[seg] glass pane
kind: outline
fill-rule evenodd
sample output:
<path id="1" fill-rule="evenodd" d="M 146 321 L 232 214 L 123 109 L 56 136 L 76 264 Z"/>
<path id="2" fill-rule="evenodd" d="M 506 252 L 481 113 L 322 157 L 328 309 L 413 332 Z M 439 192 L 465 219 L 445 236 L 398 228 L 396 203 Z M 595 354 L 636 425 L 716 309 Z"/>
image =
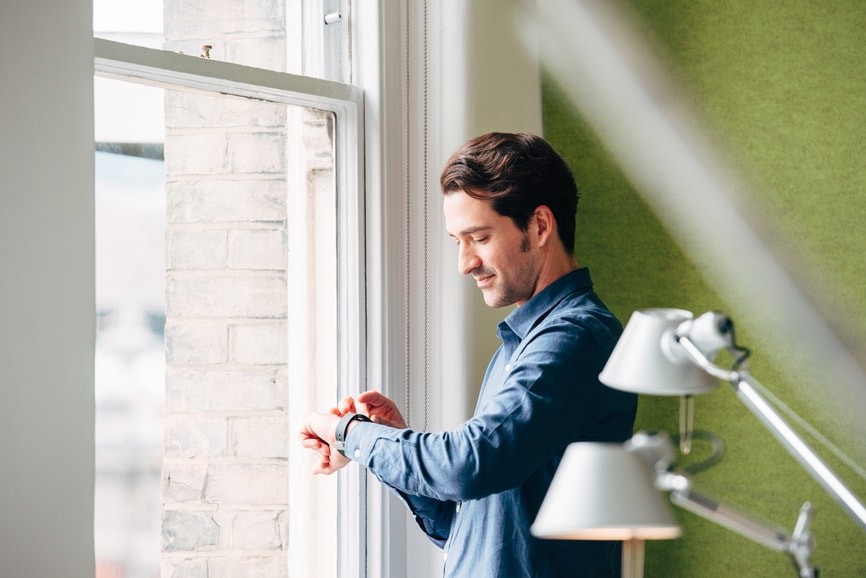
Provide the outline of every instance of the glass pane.
<path id="1" fill-rule="evenodd" d="M 152 577 L 161 575 L 200 575 L 205 569 L 220 566 L 222 575 L 286 576 L 288 567 L 316 567 L 315 576 L 334 576 L 334 556 L 314 551 L 336 534 L 335 481 L 305 476 L 290 485 L 290 471 L 308 471 L 306 465 L 288 468 L 295 456 L 292 413 L 333 403 L 337 378 L 337 236 L 333 114 L 250 99 L 159 89 L 120 81 L 96 79 L 97 262 L 98 339 L 97 350 L 97 481 L 95 534 L 98 577 Z M 306 523 L 290 526 L 289 519 L 306 511 Z M 287 552 L 309 539 L 308 547 Z M 301 528 L 307 537 L 291 538 Z"/>
<path id="2" fill-rule="evenodd" d="M 95 399 L 96 403 L 96 441 L 95 538 L 97 578 L 151 578 L 159 575 L 160 521 L 160 481 L 163 447 L 165 282 L 165 165 L 162 159 L 163 108 L 160 90 L 96 79 L 96 198 L 97 326 Z"/>
<path id="3" fill-rule="evenodd" d="M 96 37 L 152 48 L 162 48 L 164 43 L 163 22 L 163 0 L 93 0 L 93 29 Z"/>

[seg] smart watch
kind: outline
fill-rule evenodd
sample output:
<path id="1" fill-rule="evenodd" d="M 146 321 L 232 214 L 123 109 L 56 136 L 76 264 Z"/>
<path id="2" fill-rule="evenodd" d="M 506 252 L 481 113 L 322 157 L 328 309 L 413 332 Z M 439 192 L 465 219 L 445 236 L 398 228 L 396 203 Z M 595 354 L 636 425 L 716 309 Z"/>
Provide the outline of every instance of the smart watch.
<path id="1" fill-rule="evenodd" d="M 362 414 L 352 413 L 348 413 L 341 418 L 336 427 L 335 434 L 335 442 L 334 446 L 342 456 L 347 457 L 345 453 L 345 441 L 346 433 L 351 422 L 355 421 L 364 422 L 370 422 L 371 420 Z"/>

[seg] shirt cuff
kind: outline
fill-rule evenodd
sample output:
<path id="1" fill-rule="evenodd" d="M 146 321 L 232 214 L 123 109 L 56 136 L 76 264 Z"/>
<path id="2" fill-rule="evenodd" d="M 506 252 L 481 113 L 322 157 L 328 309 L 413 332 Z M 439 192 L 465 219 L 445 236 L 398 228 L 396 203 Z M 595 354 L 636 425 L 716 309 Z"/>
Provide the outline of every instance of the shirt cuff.
<path id="1" fill-rule="evenodd" d="M 381 424 L 377 424 L 370 422 L 360 422 L 356 421 L 352 425 L 347 434 L 344 444 L 346 457 L 359 462 L 365 466 L 369 463 L 369 459 L 373 446 L 377 440 L 391 432 L 400 431 L 393 428 Z"/>

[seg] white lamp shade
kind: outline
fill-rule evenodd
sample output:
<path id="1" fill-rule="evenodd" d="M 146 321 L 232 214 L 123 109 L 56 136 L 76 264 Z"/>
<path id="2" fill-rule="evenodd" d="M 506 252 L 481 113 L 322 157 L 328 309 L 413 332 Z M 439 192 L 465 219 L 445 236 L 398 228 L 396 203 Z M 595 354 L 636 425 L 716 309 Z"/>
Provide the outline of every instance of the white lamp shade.
<path id="1" fill-rule="evenodd" d="M 627 540 L 672 539 L 681 536 L 681 529 L 672 517 L 670 509 L 654 486 L 653 472 L 640 457 L 619 444 L 579 442 L 571 444 L 567 449 L 531 529 L 533 535 L 540 538 L 575 540 Z"/>
<path id="2" fill-rule="evenodd" d="M 677 355 L 676 348 L 682 347 L 674 340 L 675 331 L 680 324 L 693 318 L 692 313 L 679 309 L 656 308 L 640 310 L 633 313 L 599 378 L 601 382 L 612 388 L 642 394 L 680 396 L 700 394 L 712 391 L 718 386 L 718 381 L 688 359 L 684 351 Z"/>

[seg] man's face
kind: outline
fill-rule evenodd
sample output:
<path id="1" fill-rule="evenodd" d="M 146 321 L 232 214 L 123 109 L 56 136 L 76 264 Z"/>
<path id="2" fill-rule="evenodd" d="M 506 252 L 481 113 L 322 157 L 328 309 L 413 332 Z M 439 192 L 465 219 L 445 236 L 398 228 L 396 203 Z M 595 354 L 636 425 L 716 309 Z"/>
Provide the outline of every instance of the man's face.
<path id="1" fill-rule="evenodd" d="M 500 307 L 513 304 L 523 305 L 536 291 L 540 265 L 536 249 L 532 247 L 527 234 L 520 230 L 511 219 L 496 213 L 489 201 L 475 199 L 460 191 L 444 195 L 444 212 L 447 232 L 456 241 L 458 249 L 458 269 L 461 274 L 472 275 L 482 292 L 486 304 L 491 307 Z"/>

